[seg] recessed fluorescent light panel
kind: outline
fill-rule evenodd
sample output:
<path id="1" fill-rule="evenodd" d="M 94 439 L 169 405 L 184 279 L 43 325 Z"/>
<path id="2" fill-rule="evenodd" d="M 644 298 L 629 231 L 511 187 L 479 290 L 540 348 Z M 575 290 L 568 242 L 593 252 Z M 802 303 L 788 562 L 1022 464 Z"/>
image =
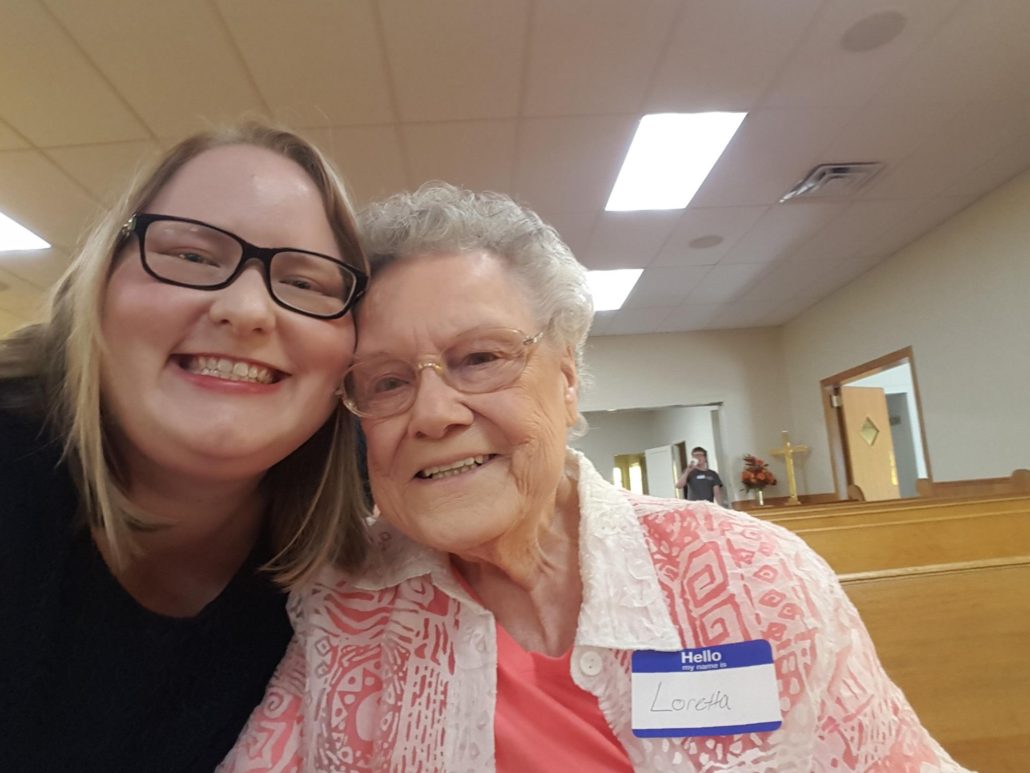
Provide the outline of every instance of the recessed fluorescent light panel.
<path id="1" fill-rule="evenodd" d="M 587 278 L 594 304 L 594 311 L 607 311 L 616 310 L 620 308 L 635 285 L 644 269 L 618 269 L 616 270 L 600 270 L 588 271 Z"/>
<path id="2" fill-rule="evenodd" d="M 0 252 L 37 250 L 49 248 L 51 245 L 0 211 Z"/>
<path id="3" fill-rule="evenodd" d="M 744 119 L 747 113 L 708 112 L 691 114 L 671 113 L 645 115 L 641 120 L 606 206 L 606 211 L 660 210 L 685 208 L 710 172 Z"/>

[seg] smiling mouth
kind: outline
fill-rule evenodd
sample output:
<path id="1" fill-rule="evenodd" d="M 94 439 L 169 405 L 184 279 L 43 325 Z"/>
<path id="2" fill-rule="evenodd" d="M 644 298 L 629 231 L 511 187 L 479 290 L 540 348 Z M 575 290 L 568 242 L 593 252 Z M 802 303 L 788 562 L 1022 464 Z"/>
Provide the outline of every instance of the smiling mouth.
<path id="1" fill-rule="evenodd" d="M 494 455 L 480 455 L 466 458 L 446 465 L 429 467 L 417 473 L 416 478 L 428 480 L 437 480 L 458 475 L 476 469 L 492 459 Z"/>
<path id="2" fill-rule="evenodd" d="M 279 381 L 287 375 L 280 371 L 264 366 L 225 357 L 180 355 L 174 358 L 180 367 L 191 373 L 231 381 L 268 385 Z"/>

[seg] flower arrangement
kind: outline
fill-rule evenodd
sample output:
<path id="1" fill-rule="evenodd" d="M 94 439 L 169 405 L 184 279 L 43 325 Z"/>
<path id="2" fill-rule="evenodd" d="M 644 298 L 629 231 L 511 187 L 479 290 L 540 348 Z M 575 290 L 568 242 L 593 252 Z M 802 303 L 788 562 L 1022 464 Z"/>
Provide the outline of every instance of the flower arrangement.
<path id="1" fill-rule="evenodd" d="M 744 462 L 744 468 L 741 475 L 741 480 L 745 489 L 749 491 L 756 489 L 760 491 L 769 485 L 775 485 L 777 481 L 775 475 L 770 471 L 766 462 L 752 454 L 745 454 L 743 458 Z"/>

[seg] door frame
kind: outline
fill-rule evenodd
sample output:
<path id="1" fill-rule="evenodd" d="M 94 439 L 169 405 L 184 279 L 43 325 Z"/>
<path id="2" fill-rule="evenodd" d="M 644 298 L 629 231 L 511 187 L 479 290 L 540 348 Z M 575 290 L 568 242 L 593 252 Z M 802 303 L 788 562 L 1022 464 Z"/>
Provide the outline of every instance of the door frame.
<path id="1" fill-rule="evenodd" d="M 927 443 L 923 408 L 912 347 L 908 346 L 820 380 L 820 390 L 826 424 L 834 486 L 838 499 L 848 499 L 848 485 L 854 483 L 845 434 L 842 429 L 842 417 L 833 400 L 839 397 L 839 388 L 860 378 L 878 373 L 906 362 L 910 368 L 918 415 L 920 436 L 928 479 L 933 480 L 930 457 Z"/>

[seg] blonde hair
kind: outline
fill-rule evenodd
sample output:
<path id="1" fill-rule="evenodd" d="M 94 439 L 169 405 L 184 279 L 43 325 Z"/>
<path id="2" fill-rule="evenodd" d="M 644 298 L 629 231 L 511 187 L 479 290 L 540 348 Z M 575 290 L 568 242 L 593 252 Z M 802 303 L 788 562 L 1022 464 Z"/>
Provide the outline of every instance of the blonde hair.
<path id="1" fill-rule="evenodd" d="M 108 438 L 100 387 L 100 362 L 104 344 L 100 327 L 103 296 L 115 256 L 125 242 L 120 228 L 134 213 L 142 210 L 186 163 L 209 149 L 231 145 L 251 145 L 270 150 L 300 165 L 320 190 L 326 213 L 345 260 L 366 271 L 368 266 L 358 239 L 353 210 L 340 177 L 318 149 L 294 133 L 260 123 L 252 122 L 195 134 L 175 146 L 89 232 L 50 297 L 48 321 L 22 328 L 0 344 L 0 380 L 28 379 L 43 390 L 21 401 L 42 409 L 64 443 L 65 457 L 79 490 L 81 507 L 90 528 L 102 530 L 117 562 L 134 549 L 133 530 L 158 528 L 126 498 L 114 447 Z M 266 525 L 274 556 L 266 566 L 281 584 L 291 586 L 301 582 L 326 561 L 350 570 L 362 564 L 367 551 L 366 506 L 357 466 L 355 429 L 348 413 L 339 404 L 331 417 L 307 442 L 268 471 L 264 481 L 270 497 Z"/>

